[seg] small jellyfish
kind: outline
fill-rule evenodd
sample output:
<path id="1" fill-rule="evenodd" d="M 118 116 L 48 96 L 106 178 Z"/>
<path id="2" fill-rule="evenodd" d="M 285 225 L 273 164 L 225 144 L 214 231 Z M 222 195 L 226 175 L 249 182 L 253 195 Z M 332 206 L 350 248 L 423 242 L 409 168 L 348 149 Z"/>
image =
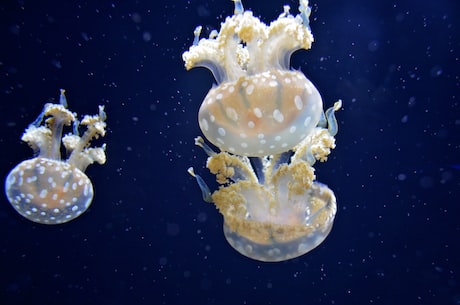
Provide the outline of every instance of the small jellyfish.
<path id="1" fill-rule="evenodd" d="M 65 95 L 65 91 L 61 88 L 60 104 L 47 103 L 39 116 L 25 131 L 21 139 L 35 151 L 36 157 L 22 162 L 10 171 L 5 182 L 5 191 L 9 201 L 19 214 L 34 222 L 45 224 L 58 224 L 67 222 L 77 217 L 88 209 L 92 201 L 93 195 L 93 187 L 91 182 L 84 172 L 87 166 L 95 162 L 102 164 L 106 162 L 105 144 L 100 147 L 90 148 L 89 146 L 91 139 L 105 136 L 106 116 L 103 106 L 99 106 L 99 114 L 93 116 L 85 115 L 80 123 L 76 118 L 76 114 L 71 112 L 67 108 L 67 101 Z M 67 160 L 61 160 L 61 137 L 68 156 Z M 63 127 L 73 125 L 73 132 L 62 137 Z M 86 132 L 80 137 L 77 131 L 80 125 L 86 126 Z M 41 126 L 44 119 L 45 125 Z"/>
<path id="2" fill-rule="evenodd" d="M 335 136 L 338 129 L 335 112 L 341 108 L 340 100 L 324 113 L 322 99 L 317 89 L 301 71 L 292 71 L 289 66 L 290 57 L 297 49 L 310 49 L 313 39 L 309 24 L 310 9 L 307 0 L 300 0 L 299 14 L 294 16 L 289 13 L 289 6 L 284 6 L 284 12 L 268 26 L 255 17 L 251 11 L 245 11 L 240 0 L 235 0 L 234 15 L 226 18 L 219 32 L 212 32 L 209 37 L 200 39 L 201 27 L 196 27 L 194 43 L 182 56 L 187 70 L 199 66 L 209 68 L 218 83 L 208 93 L 199 110 L 198 121 L 204 136 L 221 151 L 216 152 L 199 136 L 194 142 L 208 154 L 207 167 L 217 178 L 219 189 L 212 193 L 203 179 L 189 167 L 189 173 L 195 177 L 206 202 L 213 202 L 224 218 L 224 235 L 231 246 L 246 257 L 262 261 L 284 261 L 305 254 L 323 242 L 331 230 L 337 209 L 335 195 L 327 186 L 317 181 L 313 166 L 317 160 L 324 162 L 335 145 Z"/>

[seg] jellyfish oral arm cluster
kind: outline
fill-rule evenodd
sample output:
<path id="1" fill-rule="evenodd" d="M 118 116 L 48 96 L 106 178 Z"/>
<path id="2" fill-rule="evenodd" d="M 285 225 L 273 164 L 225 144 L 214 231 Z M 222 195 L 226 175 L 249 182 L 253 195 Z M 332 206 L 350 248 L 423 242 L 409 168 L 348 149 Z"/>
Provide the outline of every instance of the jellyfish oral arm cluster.
<path id="1" fill-rule="evenodd" d="M 58 224 L 67 222 L 79 216 L 90 206 L 93 196 L 93 187 L 91 182 L 84 172 L 87 166 L 95 162 L 102 164 L 106 162 L 105 144 L 100 147 L 89 147 L 91 139 L 105 136 L 106 116 L 103 106 L 99 106 L 99 114 L 93 116 L 85 115 L 81 121 L 76 119 L 76 114 L 67 109 L 67 101 L 64 90 L 61 90 L 60 104 L 47 103 L 37 119 L 25 130 L 22 138 L 34 151 L 36 157 L 23 161 L 10 171 L 5 182 L 5 192 L 10 203 L 23 217 L 35 222 L 45 224 Z M 63 127 L 73 125 L 73 132 L 62 137 Z M 66 161 L 61 159 L 61 143 L 63 144 L 69 157 Z M 82 136 L 77 133 L 80 126 L 85 126 L 86 130 Z"/>
<path id="2" fill-rule="evenodd" d="M 317 161 L 324 162 L 335 145 L 335 136 L 338 130 L 335 112 L 341 108 L 341 101 L 337 102 L 324 113 L 321 95 L 313 84 L 299 71 L 292 71 L 289 66 L 290 57 L 297 49 L 310 49 L 313 39 L 309 24 L 310 9 L 307 0 L 300 0 L 298 16 L 291 15 L 289 6 L 284 6 L 284 12 L 268 26 L 255 17 L 251 11 L 245 11 L 240 0 L 235 0 L 235 13 L 223 22 L 219 32 L 213 31 L 208 38 L 200 38 L 201 27 L 196 27 L 194 43 L 183 55 L 186 69 L 197 67 L 207 67 L 213 74 L 218 84 L 208 92 L 199 110 L 198 121 L 205 138 L 220 150 L 215 152 L 200 136 L 194 142 L 208 154 L 207 167 L 215 176 L 221 187 L 212 193 L 205 182 L 191 167 L 188 172 L 195 177 L 202 192 L 204 201 L 213 202 L 224 218 L 224 235 L 232 247 L 245 256 L 260 261 L 283 261 L 303 255 L 322 243 L 331 230 L 337 208 L 335 194 L 325 185 L 316 181 L 313 165 Z"/>

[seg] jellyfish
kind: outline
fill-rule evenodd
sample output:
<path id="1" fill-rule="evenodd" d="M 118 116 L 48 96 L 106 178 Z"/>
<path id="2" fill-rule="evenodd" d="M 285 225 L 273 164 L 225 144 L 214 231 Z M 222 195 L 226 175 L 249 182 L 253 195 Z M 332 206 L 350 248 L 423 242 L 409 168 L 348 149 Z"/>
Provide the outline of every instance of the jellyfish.
<path id="1" fill-rule="evenodd" d="M 38 117 L 25 131 L 22 138 L 35 152 L 36 157 L 23 161 L 10 171 L 5 182 L 5 190 L 8 200 L 16 211 L 30 221 L 43 224 L 61 224 L 74 219 L 87 210 L 93 200 L 93 187 L 91 182 L 84 172 L 89 164 L 96 162 L 103 165 L 106 161 L 105 144 L 100 147 L 89 147 L 91 139 L 105 136 L 106 116 L 103 106 L 99 106 L 99 115 L 85 115 L 80 123 L 76 118 L 76 114 L 68 110 L 65 90 L 61 89 L 59 104 L 47 103 Z M 61 160 L 61 138 L 68 156 L 68 160 Z M 63 127 L 73 125 L 73 132 L 62 137 Z M 83 135 L 79 136 L 78 130 L 80 126 L 86 126 L 86 130 Z"/>
<path id="2" fill-rule="evenodd" d="M 274 262 L 287 260 L 303 255 L 321 244 L 330 233 L 337 209 L 335 195 L 326 185 L 316 181 L 313 164 L 317 161 L 324 162 L 335 147 L 335 136 L 338 130 L 335 112 L 342 107 L 340 99 L 324 113 L 321 94 L 310 80 L 300 71 L 292 70 L 289 66 L 292 53 L 300 49 L 309 49 L 313 41 L 309 20 L 311 10 L 307 0 L 300 0 L 299 15 L 292 15 L 287 5 L 277 19 L 268 26 L 255 17 L 251 11 L 244 10 L 241 0 L 234 0 L 235 7 L 233 15 L 226 18 L 219 31 L 212 31 L 208 38 L 200 38 L 202 26 L 195 28 L 193 45 L 183 55 L 186 69 L 205 67 L 211 71 L 217 83 L 207 94 L 199 109 L 198 122 L 205 138 L 219 150 L 215 151 L 202 137 L 195 138 L 195 144 L 202 148 L 208 156 L 206 166 L 215 177 L 220 187 L 212 193 L 203 178 L 191 168 L 187 171 L 195 177 L 205 201 L 214 203 L 224 219 L 223 230 L 228 243 L 241 254 L 255 260 Z"/>

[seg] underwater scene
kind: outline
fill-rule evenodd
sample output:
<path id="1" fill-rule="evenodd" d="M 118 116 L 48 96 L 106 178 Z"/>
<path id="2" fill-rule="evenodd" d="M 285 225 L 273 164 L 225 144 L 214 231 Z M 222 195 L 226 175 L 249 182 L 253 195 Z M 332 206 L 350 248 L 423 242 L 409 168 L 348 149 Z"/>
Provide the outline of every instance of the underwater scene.
<path id="1" fill-rule="evenodd" d="M 205 305 L 327 304 L 460 304 L 460 91 L 460 4 L 453 0 L 415 1 L 248 0 L 174 1 L 41 1 L 7 0 L 0 3 L 0 121 L 1 176 L 4 182 L 0 205 L 0 305 L 41 304 L 201 304 Z"/>

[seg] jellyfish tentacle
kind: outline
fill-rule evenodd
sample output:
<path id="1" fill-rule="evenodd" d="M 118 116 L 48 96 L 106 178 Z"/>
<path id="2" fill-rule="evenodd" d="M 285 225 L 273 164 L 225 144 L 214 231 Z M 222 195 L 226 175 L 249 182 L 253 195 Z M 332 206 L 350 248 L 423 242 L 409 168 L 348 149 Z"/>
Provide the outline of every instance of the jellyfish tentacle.
<path id="1" fill-rule="evenodd" d="M 203 199 L 205 202 L 212 203 L 212 199 L 211 192 L 208 186 L 205 181 L 204 181 L 200 175 L 195 174 L 193 167 L 191 167 L 188 169 L 188 173 L 195 178 L 200 189 L 201 190 Z"/>
<path id="2" fill-rule="evenodd" d="M 243 13 L 244 12 L 244 8 L 241 0 L 233 0 L 234 4 L 234 15 L 238 15 Z"/>
<path id="3" fill-rule="evenodd" d="M 69 107 L 68 106 L 67 99 L 65 95 L 65 89 L 60 89 L 60 91 L 59 104 L 63 106 L 65 108 Z"/>
<path id="4" fill-rule="evenodd" d="M 334 103 L 334 105 L 327 110 L 325 116 L 326 114 L 328 125 L 328 131 L 330 135 L 334 137 L 337 134 L 338 130 L 338 126 L 337 121 L 335 116 L 335 112 L 339 110 L 342 106 L 342 100 L 338 100 L 338 101 Z"/>
<path id="5" fill-rule="evenodd" d="M 206 153 L 209 157 L 216 155 L 216 152 L 205 143 L 204 139 L 200 136 L 199 136 L 195 138 L 195 145 L 201 147 Z"/>

